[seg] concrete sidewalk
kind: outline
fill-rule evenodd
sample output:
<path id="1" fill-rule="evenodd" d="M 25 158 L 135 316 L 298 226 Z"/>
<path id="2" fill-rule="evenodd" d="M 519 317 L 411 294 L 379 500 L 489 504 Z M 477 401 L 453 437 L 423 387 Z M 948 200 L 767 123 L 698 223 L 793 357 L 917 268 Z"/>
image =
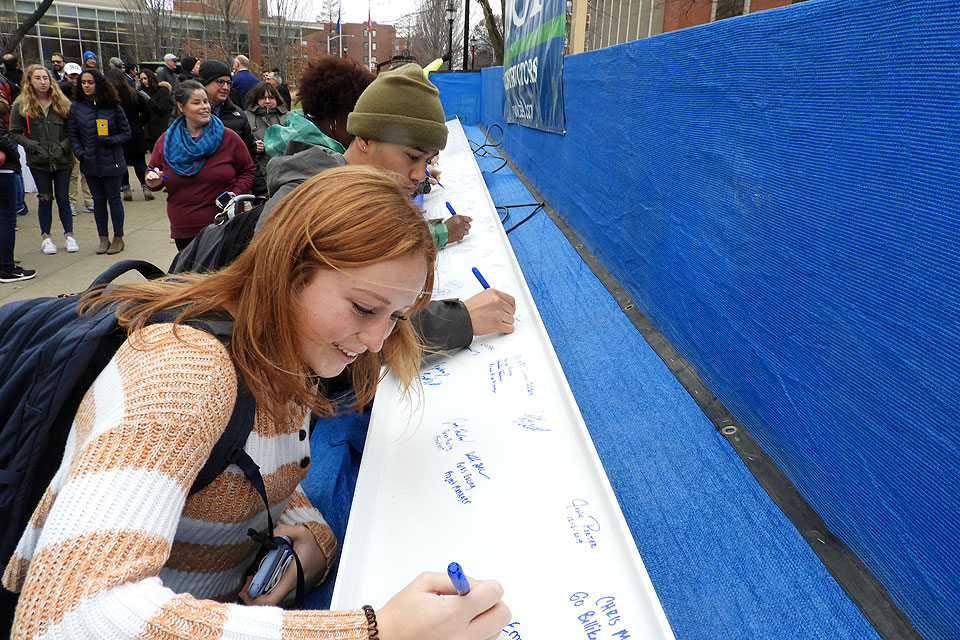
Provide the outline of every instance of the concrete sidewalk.
<path id="1" fill-rule="evenodd" d="M 35 193 L 28 193 L 25 198 L 31 213 L 17 217 L 18 226 L 15 254 L 23 268 L 37 270 L 37 276 L 31 280 L 14 283 L 0 283 L 0 304 L 22 299 L 83 291 L 102 271 L 115 262 L 125 259 L 144 259 L 165 270 L 170 264 L 177 251 L 170 239 L 169 224 L 166 214 L 166 193 L 155 193 L 156 200 L 145 202 L 141 191 L 137 186 L 134 190 L 134 202 L 123 202 L 125 211 L 124 231 L 125 250 L 115 255 L 97 255 L 95 251 L 99 243 L 93 214 L 82 210 L 74 219 L 74 234 L 80 247 L 79 252 L 67 253 L 63 248 L 63 235 L 55 204 L 51 234 L 59 250 L 54 256 L 41 253 L 39 227 L 37 217 L 37 198 Z M 118 282 L 137 282 L 143 279 L 133 272 L 120 278 Z"/>

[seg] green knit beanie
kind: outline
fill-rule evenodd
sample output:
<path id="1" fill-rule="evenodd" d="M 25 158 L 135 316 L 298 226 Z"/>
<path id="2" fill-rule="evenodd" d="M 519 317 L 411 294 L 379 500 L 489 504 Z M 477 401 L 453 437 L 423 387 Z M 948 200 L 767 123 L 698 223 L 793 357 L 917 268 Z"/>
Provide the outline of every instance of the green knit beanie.
<path id="1" fill-rule="evenodd" d="M 391 71 L 381 73 L 362 93 L 347 120 L 347 130 L 350 134 L 385 142 L 418 147 L 425 149 L 442 149 L 446 146 L 447 134 L 443 109 L 438 96 L 438 89 L 425 78 L 422 68 L 413 62 Z"/>

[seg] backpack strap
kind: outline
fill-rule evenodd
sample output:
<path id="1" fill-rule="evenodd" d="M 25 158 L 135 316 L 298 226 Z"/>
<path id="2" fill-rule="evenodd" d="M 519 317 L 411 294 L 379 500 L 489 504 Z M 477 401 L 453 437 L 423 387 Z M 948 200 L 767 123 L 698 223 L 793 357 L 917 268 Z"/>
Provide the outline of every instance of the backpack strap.
<path id="1" fill-rule="evenodd" d="M 193 495 L 206 487 L 228 467 L 232 464 L 237 465 L 263 500 L 268 523 L 268 540 L 274 540 L 274 525 L 264 481 L 258 465 L 243 448 L 254 424 L 256 403 L 255 398 L 244 382 L 241 375 L 237 371 L 237 393 L 233 411 L 223 433 L 213 448 L 204 466 L 199 473 L 188 494 Z M 234 323 L 230 316 L 225 315 L 191 319 L 183 323 L 214 335 L 229 348 Z M 304 608 L 305 587 L 303 569 L 299 558 L 294 550 L 293 554 L 297 567 L 297 583 L 295 607 Z M 178 310 L 166 310 L 151 317 L 149 323 L 172 322 L 178 314 Z M 248 535 L 262 543 L 263 535 L 251 528 Z"/>
<path id="2" fill-rule="evenodd" d="M 121 275 L 130 271 L 135 270 L 142 274 L 146 279 L 151 280 L 166 276 L 165 272 L 160 269 L 151 263 L 143 260 L 122 260 L 112 265 L 95 279 L 92 283 L 89 288 L 108 284 Z"/>

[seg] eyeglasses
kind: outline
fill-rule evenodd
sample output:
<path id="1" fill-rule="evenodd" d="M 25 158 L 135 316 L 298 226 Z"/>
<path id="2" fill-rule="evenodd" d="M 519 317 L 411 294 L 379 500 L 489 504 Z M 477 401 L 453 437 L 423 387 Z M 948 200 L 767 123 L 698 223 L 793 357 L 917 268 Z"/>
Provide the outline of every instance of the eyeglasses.
<path id="1" fill-rule="evenodd" d="M 233 82 L 229 79 L 221 79 L 217 78 L 215 82 L 220 86 L 232 86 Z"/>

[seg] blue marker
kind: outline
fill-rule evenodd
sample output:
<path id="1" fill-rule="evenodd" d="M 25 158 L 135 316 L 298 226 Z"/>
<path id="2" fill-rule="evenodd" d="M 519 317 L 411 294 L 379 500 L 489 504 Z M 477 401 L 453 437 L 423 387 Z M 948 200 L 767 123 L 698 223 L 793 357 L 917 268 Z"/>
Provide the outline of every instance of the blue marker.
<path id="1" fill-rule="evenodd" d="M 466 596 L 470 591 L 470 586 L 468 580 L 464 574 L 461 566 L 455 562 L 451 562 L 448 566 L 448 575 L 459 596 Z"/>
<path id="2" fill-rule="evenodd" d="M 458 215 L 457 213 L 452 206 L 449 201 L 446 201 L 445 204 L 446 207 L 451 214 L 452 215 Z"/>
<path id="3" fill-rule="evenodd" d="M 475 276 L 484 289 L 489 289 L 490 286 L 476 267 L 472 267 L 472 271 Z"/>
<path id="4" fill-rule="evenodd" d="M 425 169 L 425 175 L 426 175 L 428 179 L 433 177 L 429 172 L 429 171 Z M 442 183 L 439 182 L 439 180 L 437 180 L 437 185 L 441 187 L 443 187 Z"/>

